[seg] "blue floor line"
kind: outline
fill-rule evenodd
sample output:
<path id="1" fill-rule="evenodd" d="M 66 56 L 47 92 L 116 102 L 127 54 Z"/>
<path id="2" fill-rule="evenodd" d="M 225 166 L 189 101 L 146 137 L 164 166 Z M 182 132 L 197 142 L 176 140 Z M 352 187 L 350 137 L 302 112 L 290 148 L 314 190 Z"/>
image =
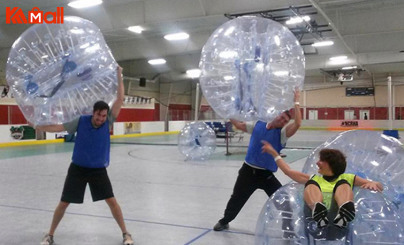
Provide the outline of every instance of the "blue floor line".
<path id="1" fill-rule="evenodd" d="M 183 245 L 188 245 L 193 243 L 195 241 L 204 236 L 208 233 L 212 231 L 212 229 L 208 229 L 210 230 L 207 230 L 193 239 Z"/>
<path id="2" fill-rule="evenodd" d="M 208 228 L 192 226 L 190 226 L 175 224 L 161 222 L 149 221 L 125 218 L 124 221 L 152 224 L 168 226 L 192 229 L 196 229 L 201 230 L 210 231 L 213 229 Z M 17 209 L 21 209 L 37 211 L 53 213 L 54 211 L 55 210 L 50 210 L 35 208 L 20 207 L 18 206 L 6 205 L 0 204 L 0 207 L 10 208 Z M 78 213 L 66 212 L 64 213 L 68 214 L 82 216 L 93 217 L 109 219 L 113 219 L 113 217 L 109 216 L 95 215 Z M 227 232 L 233 233 L 237 234 L 252 235 L 254 234 L 242 232 L 224 231 Z"/>

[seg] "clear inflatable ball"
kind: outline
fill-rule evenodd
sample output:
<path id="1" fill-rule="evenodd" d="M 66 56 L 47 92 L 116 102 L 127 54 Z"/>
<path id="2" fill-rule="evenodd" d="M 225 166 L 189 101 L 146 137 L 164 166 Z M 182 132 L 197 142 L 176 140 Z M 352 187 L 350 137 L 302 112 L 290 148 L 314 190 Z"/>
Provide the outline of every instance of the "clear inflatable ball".
<path id="1" fill-rule="evenodd" d="M 323 229 L 318 229 L 316 225 L 305 212 L 303 197 L 304 186 L 296 183 L 291 183 L 284 186 L 271 196 L 262 210 L 257 222 L 255 242 L 256 245 L 283 244 L 326 244 L 330 245 L 349 244 L 357 245 L 378 244 L 404 244 L 404 205 L 403 201 L 404 171 L 402 165 L 404 161 L 404 148 L 398 140 L 375 131 L 355 130 L 341 133 L 331 138 L 314 150 L 307 159 L 302 171 L 309 174 L 317 173 L 316 163 L 319 159 L 319 151 L 324 148 L 328 148 L 341 150 L 347 158 L 347 173 L 352 173 L 363 178 L 381 182 L 384 186 L 384 191 L 380 193 L 357 187 L 354 188 L 354 199 L 356 211 L 356 217 L 350 224 L 349 229 L 344 232 L 334 226 L 330 225 Z M 329 220 L 334 220 L 332 216 L 329 212 Z"/>
<path id="2" fill-rule="evenodd" d="M 396 205 L 385 198 L 385 196 L 381 193 L 358 188 L 354 188 L 354 196 L 356 211 L 356 217 L 349 227 L 349 229 L 341 229 L 329 224 L 325 229 L 318 229 L 315 221 L 310 218 L 310 215 L 304 214 L 305 205 L 304 207 L 303 194 L 304 186 L 296 183 L 290 183 L 283 186 L 270 197 L 264 206 L 257 221 L 255 236 L 255 245 L 286 245 L 293 244 L 322 245 L 344 245 L 348 244 L 357 245 L 380 244 L 404 244 L 403 235 L 403 224 L 398 221 L 399 217 Z M 335 214 L 329 213 L 329 219 L 333 220 Z"/>
<path id="3" fill-rule="evenodd" d="M 181 153 L 186 157 L 186 160 L 207 160 L 215 150 L 216 146 L 216 137 L 215 133 L 213 129 L 203 122 L 198 121 L 196 122 L 191 122 L 186 124 L 184 128 L 180 132 L 178 139 L 178 148 Z"/>
<path id="4" fill-rule="evenodd" d="M 308 157 L 302 171 L 309 174 L 317 173 L 317 167 L 316 163 L 319 159 L 319 153 L 321 149 L 326 148 L 338 149 L 346 155 L 347 165 L 346 172 L 355 174 L 363 178 L 381 182 L 384 186 L 383 194 L 390 200 L 401 205 L 404 194 L 404 170 L 403 166 L 404 160 L 404 149 L 402 143 L 394 137 L 388 136 L 376 131 L 360 130 L 349 130 L 341 133 L 329 139 L 321 145 L 316 148 Z"/>
<path id="5" fill-rule="evenodd" d="M 116 68 L 117 64 L 98 27 L 90 21 L 78 17 L 66 16 L 63 24 L 47 24 L 33 25 L 24 32 L 13 44 L 8 57 L 6 69 L 6 80 L 11 89 L 22 112 L 27 120 L 36 125 L 61 124 L 72 120 L 83 114 L 91 114 L 93 105 L 97 100 L 102 100 L 111 105 L 115 99 L 117 88 Z"/>
<path id="6" fill-rule="evenodd" d="M 265 121 L 270 121 L 280 114 L 285 110 L 292 108 L 295 88 L 302 89 L 305 75 L 305 63 L 304 52 L 294 34 L 287 28 L 277 22 L 264 18 L 247 16 L 237 18 L 226 22 L 214 31 L 202 49 L 200 64 L 201 73 L 200 82 L 203 93 L 211 107 L 223 118 L 231 118 L 243 121 L 250 121 L 259 119 Z"/>

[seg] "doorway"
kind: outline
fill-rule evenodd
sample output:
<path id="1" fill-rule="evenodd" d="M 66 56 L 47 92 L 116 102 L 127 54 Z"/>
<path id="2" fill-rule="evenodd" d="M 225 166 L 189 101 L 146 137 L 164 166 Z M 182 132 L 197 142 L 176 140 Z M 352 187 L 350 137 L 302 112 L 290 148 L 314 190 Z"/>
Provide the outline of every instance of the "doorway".
<path id="1" fill-rule="evenodd" d="M 356 120 L 354 110 L 345 110 L 344 113 L 344 120 Z"/>
<path id="2" fill-rule="evenodd" d="M 309 110 L 309 120 L 318 120 L 318 111 L 316 110 Z"/>
<path id="3" fill-rule="evenodd" d="M 369 110 L 360 110 L 359 115 L 360 113 L 360 120 L 369 120 L 369 116 L 370 114 Z"/>

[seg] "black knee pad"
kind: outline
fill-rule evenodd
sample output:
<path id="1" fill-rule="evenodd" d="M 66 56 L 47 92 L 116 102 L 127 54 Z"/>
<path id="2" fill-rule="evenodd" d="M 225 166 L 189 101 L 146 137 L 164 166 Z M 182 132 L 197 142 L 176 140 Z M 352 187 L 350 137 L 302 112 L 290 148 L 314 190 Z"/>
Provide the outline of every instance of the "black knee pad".
<path id="1" fill-rule="evenodd" d="M 339 180 L 335 185 L 333 190 L 333 194 L 335 194 L 335 192 L 338 186 L 342 185 L 343 184 L 348 184 L 352 189 L 352 187 L 347 180 L 343 179 Z"/>
<path id="2" fill-rule="evenodd" d="M 321 192 L 321 188 L 319 184 L 315 181 L 311 179 L 310 180 L 306 182 L 305 187 L 306 189 L 307 186 L 312 184 L 318 187 L 320 190 Z"/>

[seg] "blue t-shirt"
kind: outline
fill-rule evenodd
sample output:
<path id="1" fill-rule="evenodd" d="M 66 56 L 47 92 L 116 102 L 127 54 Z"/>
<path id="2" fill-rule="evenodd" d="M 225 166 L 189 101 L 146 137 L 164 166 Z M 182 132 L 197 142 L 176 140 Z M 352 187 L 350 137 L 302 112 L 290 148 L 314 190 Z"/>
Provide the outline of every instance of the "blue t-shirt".
<path id="1" fill-rule="evenodd" d="M 267 122 L 257 121 L 253 130 L 251 136 L 245 161 L 251 165 L 259 168 L 263 168 L 271 171 L 276 172 L 278 168 L 273 158 L 270 154 L 266 153 L 262 153 L 262 145 L 261 141 L 264 140 L 270 143 L 277 152 L 279 152 L 285 147 L 281 143 L 281 132 L 282 128 L 266 129 Z"/>

